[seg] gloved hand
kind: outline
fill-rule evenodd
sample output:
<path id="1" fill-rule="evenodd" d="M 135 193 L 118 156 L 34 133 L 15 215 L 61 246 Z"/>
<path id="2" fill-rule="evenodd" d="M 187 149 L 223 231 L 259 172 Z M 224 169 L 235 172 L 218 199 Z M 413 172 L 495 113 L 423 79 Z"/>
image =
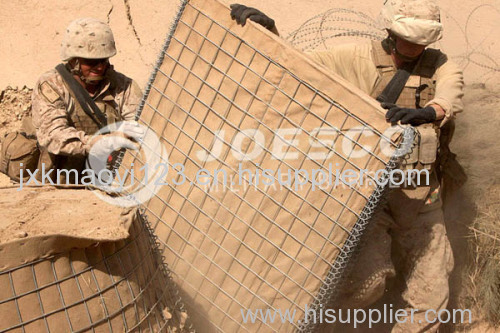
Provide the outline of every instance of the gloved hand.
<path id="1" fill-rule="evenodd" d="M 136 150 L 138 149 L 138 145 L 133 142 L 129 139 L 122 136 L 110 134 L 108 135 L 99 135 L 92 139 L 88 157 L 90 162 L 100 162 L 97 164 L 105 164 L 108 160 L 108 156 L 115 151 L 125 148 Z"/>
<path id="2" fill-rule="evenodd" d="M 247 18 L 263 26 L 269 30 L 272 30 L 275 26 L 275 21 L 260 11 L 254 8 L 245 6 L 240 4 L 230 4 L 231 12 L 231 18 L 241 25 L 241 26 L 245 26 Z"/>
<path id="3" fill-rule="evenodd" d="M 386 114 L 386 120 L 394 125 L 399 121 L 403 124 L 409 124 L 413 126 L 417 126 L 426 123 L 433 123 L 436 119 L 436 111 L 431 105 L 421 109 L 401 108 L 395 104 L 389 103 L 382 103 L 381 105 L 383 108 L 388 110 Z"/>
<path id="4" fill-rule="evenodd" d="M 118 151 L 125 148 L 136 150 L 138 149 L 138 145 L 131 141 L 131 140 L 119 135 L 107 134 L 109 135 L 98 135 L 91 139 L 89 153 L 86 162 L 86 169 L 93 169 L 94 175 L 98 175 L 97 179 L 94 179 L 95 184 L 99 186 L 104 185 L 110 185 L 113 179 L 113 175 L 102 173 L 102 171 L 108 169 L 108 164 L 110 164 L 110 157 L 114 155 Z"/>
<path id="5" fill-rule="evenodd" d="M 124 121 L 119 123 L 119 125 L 115 128 L 110 127 L 110 128 L 114 133 L 114 131 L 118 132 L 122 132 L 126 137 L 131 138 L 138 142 L 139 142 L 143 139 L 145 134 L 145 130 L 143 126 L 139 125 L 136 121 Z"/>

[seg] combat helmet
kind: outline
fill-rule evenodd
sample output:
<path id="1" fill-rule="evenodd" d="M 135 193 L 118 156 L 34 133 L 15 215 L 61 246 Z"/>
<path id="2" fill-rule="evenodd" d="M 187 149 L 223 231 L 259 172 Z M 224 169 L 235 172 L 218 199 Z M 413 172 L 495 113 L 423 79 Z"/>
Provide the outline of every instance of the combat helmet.
<path id="1" fill-rule="evenodd" d="M 66 32 L 61 45 L 61 60 L 68 61 L 73 58 L 98 59 L 109 58 L 117 54 L 113 34 L 108 24 L 93 18 L 82 18 L 72 21 L 67 27 Z"/>
<path id="2" fill-rule="evenodd" d="M 434 0 L 386 0 L 381 11 L 380 16 L 382 23 L 384 29 L 398 37 L 415 44 L 427 46 L 441 39 L 443 27 L 440 21 L 440 11 L 438 6 Z"/>

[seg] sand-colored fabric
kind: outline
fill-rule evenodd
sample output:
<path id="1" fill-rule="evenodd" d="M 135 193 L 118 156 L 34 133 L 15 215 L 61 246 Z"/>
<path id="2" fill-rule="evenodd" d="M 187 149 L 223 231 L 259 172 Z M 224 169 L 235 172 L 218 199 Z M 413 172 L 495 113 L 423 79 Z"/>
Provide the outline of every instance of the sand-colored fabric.
<path id="1" fill-rule="evenodd" d="M 36 129 L 36 133 L 39 144 L 53 154 L 76 156 L 86 156 L 90 149 L 90 139 L 98 129 L 94 122 L 84 112 L 59 73 L 53 68 L 40 76 L 33 90 L 32 99 L 33 124 Z M 133 120 L 139 102 L 142 95 L 141 91 L 136 82 L 123 74 L 108 68 L 102 88 L 93 98 L 97 106 L 106 115 L 109 124 L 121 120 Z"/>
<path id="2" fill-rule="evenodd" d="M 432 0 L 389 0 L 385 2 L 380 14 L 381 22 L 385 29 L 389 30 L 403 39 L 416 44 L 423 45 L 429 45 L 441 39 L 443 28 L 440 18 L 440 11 L 436 1 Z"/>
<path id="3" fill-rule="evenodd" d="M 395 275 L 395 269 L 404 266 L 405 290 L 403 297 L 407 310 L 420 309 L 413 324 L 408 323 L 395 325 L 393 332 L 411 332 L 424 331 L 433 332 L 438 329 L 440 323 L 428 324 L 424 317 L 425 311 L 431 309 L 438 311 L 446 308 L 449 298 L 448 280 L 453 266 L 453 259 L 444 223 L 440 184 L 433 170 L 438 148 L 438 138 L 433 124 L 425 124 L 417 127 L 420 134 L 418 146 L 405 161 L 407 167 L 414 168 L 418 166 L 432 170 L 430 186 L 422 186 L 415 189 L 396 189 L 389 200 L 389 207 L 372 221 L 375 225 L 348 281 L 343 303 L 356 308 L 368 307 L 383 296 L 386 288 L 386 279 Z M 422 65 L 429 53 L 423 55 L 415 70 L 417 82 L 421 83 L 421 76 L 436 79 L 435 96 L 424 105 L 436 104 L 445 106 L 446 116 L 441 122 L 442 127 L 458 111 L 462 110 L 463 83 L 461 71 L 453 64 L 448 61 L 446 56 L 436 49 L 431 56 L 436 59 L 439 66 L 433 75 L 425 75 L 425 69 Z M 366 76 L 368 68 L 378 69 L 382 82 L 377 81 L 378 87 L 372 96 L 377 96 L 382 90 L 396 71 L 391 58 L 376 41 L 370 46 L 346 46 L 339 55 L 351 49 L 351 58 L 356 59 L 347 76 L 355 83 L 366 78 L 365 85 L 370 85 L 374 77 Z M 344 63 L 334 50 L 313 55 L 316 59 L 333 70 L 342 70 Z M 415 101 L 415 94 L 408 94 L 406 99 L 404 89 L 396 104 L 406 107 L 413 107 L 407 103 Z M 391 260 L 391 244 L 395 253 L 402 257 L 401 263 L 395 266 Z M 371 48 L 372 58 L 366 57 L 366 53 Z M 405 90 L 411 83 L 411 76 L 406 85 Z"/>
<path id="4" fill-rule="evenodd" d="M 100 59 L 105 58 L 109 58 L 116 55 L 115 41 L 110 27 L 105 23 L 99 20 L 92 18 L 83 18 L 72 21 L 68 26 L 63 40 L 61 44 L 61 59 L 64 61 L 68 61 L 73 58 Z"/>
<path id="5" fill-rule="evenodd" d="M 326 67 L 358 87 L 368 94 L 372 94 L 376 86 L 380 82 L 380 77 L 373 58 L 373 43 L 366 43 L 364 44 L 348 44 L 339 46 L 327 51 L 323 51 L 311 52 L 310 55 L 313 59 Z M 438 63 L 439 65 L 433 77 L 436 81 L 436 88 L 434 98 L 421 107 L 425 107 L 432 104 L 436 104 L 442 107 L 445 112 L 446 116 L 440 123 L 443 125 L 456 114 L 463 111 L 463 104 L 462 100 L 464 83 L 462 70 L 444 54 L 440 52 Z M 412 85 L 411 79 L 407 83 L 407 85 Z"/>
<path id="6" fill-rule="evenodd" d="M 440 326 L 439 321 L 428 323 L 436 318 L 433 312 L 438 313 L 447 308 L 450 290 L 448 280 L 454 265 L 454 260 L 445 226 L 443 212 L 438 205 L 426 205 L 419 199 L 410 199 L 401 191 L 397 190 L 391 194 L 388 204 L 375 216 L 372 227 L 366 235 L 366 244 L 362 249 L 345 286 L 338 305 L 344 308 L 367 308 L 376 307 L 375 302 L 386 292 L 387 278 L 394 277 L 397 271 L 404 280 L 404 290 L 400 304 L 392 304 L 397 308 L 405 309 L 409 314 L 413 311 L 413 321 L 395 323 L 391 333 L 422 332 L 436 332 Z M 324 332 L 352 331 L 352 324 L 340 325 L 335 326 L 324 324 L 322 328 Z M 374 331 L 382 331 L 375 326 Z M 424 317 L 429 309 L 428 318 Z M 417 210 L 424 205 L 424 209 Z M 391 259 L 391 248 L 393 255 Z"/>
<path id="7" fill-rule="evenodd" d="M 66 216 L 69 227 L 65 228 L 58 223 L 60 230 L 57 234 L 51 229 L 47 220 L 38 222 L 26 221 L 23 229 L 30 231 L 14 230 L 17 234 L 24 233 L 20 239 L 4 243 L 0 247 L 0 330 L 11 332 L 43 332 L 93 331 L 98 332 L 123 331 L 162 331 L 168 327 L 181 332 L 183 325 L 177 296 L 173 291 L 173 283 L 156 255 L 155 247 L 148 230 L 135 209 L 129 209 L 120 214 L 114 214 L 115 229 L 110 228 L 112 214 L 108 214 L 108 220 L 97 223 L 80 218 L 78 213 Z M 59 210 L 64 215 L 64 208 L 47 199 L 44 210 L 52 211 Z M 57 190 L 58 196 L 78 196 L 77 191 Z M 15 222 L 1 230 L 5 234 L 15 227 Z M 92 232 L 92 228 L 99 224 L 103 226 L 102 231 Z M 86 200 L 95 196 L 88 191 L 79 191 L 87 194 Z M 77 213 L 79 204 L 74 203 L 70 206 Z M 36 227 L 47 227 L 50 231 L 46 233 Z M 96 210 L 103 207 L 104 202 L 94 206 Z M 37 203 L 42 205 L 39 194 Z M 8 208 L 4 203 L 2 209 Z"/>
<path id="8" fill-rule="evenodd" d="M 367 246 L 362 248 L 359 259 L 356 263 L 352 274 L 349 279 L 350 285 L 344 296 L 346 306 L 357 308 L 368 307 L 383 295 L 387 277 L 394 277 L 395 266 L 405 279 L 405 290 L 401 295 L 405 303 L 403 308 L 409 313 L 416 309 L 413 322 L 397 323 L 391 332 L 437 332 L 440 322 L 428 323 L 424 314 L 428 310 L 440 311 L 446 309 L 449 298 L 449 287 L 448 280 L 454 265 L 454 260 L 445 226 L 443 212 L 439 205 L 426 205 L 419 199 L 409 199 L 403 192 L 398 190 L 392 193 L 388 204 L 374 220 L 374 226 L 370 233 L 370 238 Z M 396 256 L 391 260 L 391 246 Z M 432 313 L 429 313 L 429 320 L 434 320 Z M 414 208 L 423 207 L 419 210 Z"/>
<path id="9" fill-rule="evenodd" d="M 171 169 L 163 182 L 169 181 L 145 206 L 156 233 L 163 246 L 166 260 L 183 292 L 183 298 L 197 321 L 194 326 L 203 332 L 220 331 L 291 331 L 294 325 L 278 320 L 273 323 L 243 323 L 241 310 L 276 309 L 296 311 L 295 321 L 302 319 L 304 306 L 313 302 L 339 252 L 374 189 L 372 185 L 354 189 L 343 186 L 312 190 L 311 182 L 298 189 L 278 186 L 249 186 L 246 180 L 241 186 L 237 177 L 225 185 L 207 186 L 196 183 L 195 175 L 200 168 L 225 170 L 228 179 L 238 174 L 239 169 L 282 171 L 322 169 L 327 171 L 331 162 L 333 171 L 364 168 L 374 170 L 385 168 L 389 156 L 381 155 L 382 133 L 389 127 L 384 118 L 384 112 L 373 99 L 339 77 L 333 76 L 306 56 L 287 45 L 279 38 L 250 22 L 243 28 L 230 19 L 229 8 L 219 2 L 194 0 L 187 3 L 156 74 L 139 121 L 160 136 L 169 154 L 168 164 L 181 163 L 184 167 L 182 175 Z M 143 158 L 127 154 L 121 168 L 130 168 L 132 161 L 136 171 L 144 164 Z M 186 184 L 174 185 L 182 181 L 185 176 Z"/>

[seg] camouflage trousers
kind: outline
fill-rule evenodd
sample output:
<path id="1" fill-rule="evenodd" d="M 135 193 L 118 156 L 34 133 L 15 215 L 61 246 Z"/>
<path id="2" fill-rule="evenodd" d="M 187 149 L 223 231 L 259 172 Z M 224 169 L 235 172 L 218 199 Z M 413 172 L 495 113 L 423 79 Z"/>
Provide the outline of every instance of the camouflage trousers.
<path id="1" fill-rule="evenodd" d="M 426 323 L 425 312 L 431 309 L 437 312 L 447 307 L 449 296 L 449 284 L 448 280 L 454 264 L 453 256 L 445 227 L 441 200 L 422 200 L 422 194 L 429 193 L 429 188 L 424 187 L 411 191 L 398 189 L 391 193 L 388 203 L 374 218 L 372 227 L 367 231 L 365 242 L 344 287 L 338 304 L 348 308 L 364 308 L 381 298 L 385 291 L 387 279 L 396 275 L 395 266 L 404 278 L 407 286 L 402 295 L 407 313 L 414 309 L 413 323 L 408 319 L 406 323 L 396 323 L 391 332 L 435 332 L 439 326 L 438 322 L 430 324 Z M 433 321 L 435 313 L 431 313 L 428 318 Z"/>

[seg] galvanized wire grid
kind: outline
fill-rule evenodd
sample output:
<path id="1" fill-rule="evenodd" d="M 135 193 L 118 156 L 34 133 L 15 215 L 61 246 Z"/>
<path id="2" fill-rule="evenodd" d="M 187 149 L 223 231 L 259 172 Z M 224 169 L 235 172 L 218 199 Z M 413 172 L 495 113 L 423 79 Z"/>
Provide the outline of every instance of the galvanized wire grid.
<path id="1" fill-rule="evenodd" d="M 0 290 L 0 311 L 4 319 L 0 326 L 0 332 L 14 331 L 27 332 L 85 332 L 89 331 L 128 332 L 157 332 L 179 330 L 180 323 L 185 321 L 182 305 L 169 274 L 164 265 L 158 251 L 158 246 L 147 223 L 135 222 L 131 230 L 132 237 L 123 241 L 98 243 L 94 246 L 84 249 L 74 249 L 67 253 L 53 256 L 0 272 L 0 285 L 11 287 Z"/>
<path id="2" fill-rule="evenodd" d="M 347 110 L 241 39 L 232 32 L 186 1 L 182 5 L 150 81 L 139 111 L 140 120 L 160 137 L 170 153 L 168 164 L 172 169 L 177 162 L 185 166 L 183 185 L 173 185 L 172 181 L 181 181 L 181 176 L 176 177 L 146 204 L 145 211 L 164 250 L 165 257 L 179 284 L 193 300 L 185 302 L 191 313 L 206 319 L 219 331 L 252 331 L 258 330 L 278 331 L 288 327 L 288 323 L 259 323 L 251 327 L 243 323 L 239 309 L 277 309 L 276 299 L 297 310 L 296 322 L 290 325 L 306 332 L 314 327 L 298 325 L 297 321 L 303 317 L 303 300 L 309 300 L 312 306 L 326 305 L 333 295 L 351 253 L 384 192 L 384 188 L 374 186 L 368 190 L 351 186 L 343 190 L 321 189 L 313 193 L 310 184 L 302 192 L 287 188 L 278 191 L 249 186 L 240 191 L 221 183 L 222 194 L 197 184 L 193 176 L 195 171 L 204 168 L 223 169 L 235 175 L 238 171 L 230 154 L 234 151 L 234 140 L 237 135 L 242 135 L 251 142 L 238 153 L 247 154 L 256 147 L 265 153 L 256 161 L 245 161 L 255 170 L 263 170 L 270 159 L 276 158 L 274 170 L 309 168 L 327 169 L 330 160 L 317 161 L 309 158 L 313 144 L 306 150 L 288 145 L 286 153 L 296 153 L 299 157 L 295 162 L 277 158 L 270 146 L 254 139 L 255 132 L 244 132 L 247 127 L 265 132 L 267 136 L 278 137 L 277 130 L 285 125 L 300 129 L 318 147 L 326 148 L 341 164 L 340 170 L 373 168 L 390 170 L 398 164 L 400 157 L 384 160 L 377 155 L 382 141 L 395 147 L 392 141 Z M 351 158 L 352 151 L 345 156 L 332 148 L 341 140 L 346 140 L 367 155 L 356 163 Z M 317 127 L 335 129 L 337 135 L 331 144 L 325 144 L 305 125 L 313 123 Z M 198 150 L 209 152 L 217 145 L 221 146 L 222 156 L 210 155 L 210 160 L 200 161 L 193 157 Z M 140 155 L 129 155 L 122 167 L 141 167 L 145 162 Z M 371 140 L 372 150 L 364 146 L 364 131 L 373 132 L 377 140 Z M 362 128 L 356 138 L 345 134 L 345 129 Z M 365 208 L 356 212 L 350 206 L 361 200 Z M 277 125 L 270 127 L 268 117 L 281 119 Z M 321 118 L 314 112 L 320 106 L 327 109 Z M 264 87 L 273 91 L 265 97 L 259 90 Z M 311 261 L 298 260 L 298 256 L 309 254 Z M 296 225 L 302 226 L 305 235 L 295 230 Z M 316 290 L 307 289 L 304 285 L 317 285 Z M 297 130 L 289 140 L 293 140 L 300 134 Z M 292 254 L 290 242 L 298 247 Z M 406 139 L 414 133 L 410 130 L 405 133 Z M 338 213 L 333 216 L 328 213 L 336 208 Z M 226 137 L 219 135 L 221 130 L 225 131 Z M 283 266 L 283 260 L 292 264 Z M 303 112 L 291 113 L 298 108 Z M 136 181 L 143 180 L 136 174 Z"/>

